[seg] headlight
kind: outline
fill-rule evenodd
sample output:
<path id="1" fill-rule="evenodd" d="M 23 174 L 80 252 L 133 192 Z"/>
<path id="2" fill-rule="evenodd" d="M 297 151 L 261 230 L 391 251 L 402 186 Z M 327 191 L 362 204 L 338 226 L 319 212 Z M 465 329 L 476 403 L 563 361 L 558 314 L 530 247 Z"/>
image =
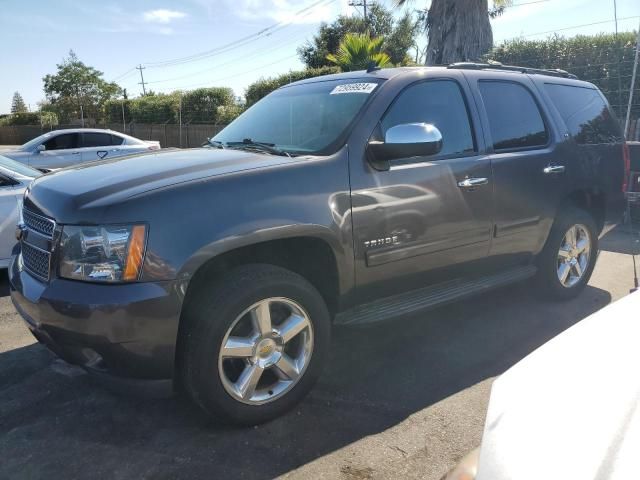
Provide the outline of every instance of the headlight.
<path id="1" fill-rule="evenodd" d="M 146 227 L 142 225 L 119 225 L 115 226 L 64 226 L 61 238 L 61 257 L 59 267 L 59 273 L 61 277 L 78 280 L 101 282 L 126 282 L 138 280 L 141 271 L 144 254 L 146 237 Z"/>

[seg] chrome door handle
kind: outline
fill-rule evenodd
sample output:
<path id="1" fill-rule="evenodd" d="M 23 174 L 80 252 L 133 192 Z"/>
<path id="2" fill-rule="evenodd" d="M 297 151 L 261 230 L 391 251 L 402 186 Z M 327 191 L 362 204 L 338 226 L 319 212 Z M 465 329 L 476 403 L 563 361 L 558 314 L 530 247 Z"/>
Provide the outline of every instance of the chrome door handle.
<path id="1" fill-rule="evenodd" d="M 78 155 L 81 153 L 79 152 L 72 152 L 72 155 Z"/>
<path id="2" fill-rule="evenodd" d="M 461 188 L 473 188 L 479 186 L 488 184 L 489 182 L 488 178 L 467 178 L 463 180 L 458 182 L 458 186 Z"/>
<path id="3" fill-rule="evenodd" d="M 564 173 L 565 171 L 565 166 L 559 165 L 549 165 L 542 170 L 546 174 L 551 174 Z"/>

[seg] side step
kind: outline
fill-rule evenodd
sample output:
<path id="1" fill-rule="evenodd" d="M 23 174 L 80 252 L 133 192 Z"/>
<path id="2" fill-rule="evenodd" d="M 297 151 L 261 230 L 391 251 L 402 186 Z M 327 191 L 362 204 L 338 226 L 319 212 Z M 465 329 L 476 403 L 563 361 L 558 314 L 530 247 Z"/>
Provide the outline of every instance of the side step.
<path id="1" fill-rule="evenodd" d="M 358 325 L 374 323 L 386 320 L 390 318 L 409 314 L 448 303 L 460 299 L 478 294 L 496 288 L 527 279 L 535 275 L 537 268 L 533 266 L 525 266 L 515 268 L 496 274 L 469 280 L 458 279 L 403 293 L 364 304 L 338 314 L 335 319 L 335 325 Z"/>

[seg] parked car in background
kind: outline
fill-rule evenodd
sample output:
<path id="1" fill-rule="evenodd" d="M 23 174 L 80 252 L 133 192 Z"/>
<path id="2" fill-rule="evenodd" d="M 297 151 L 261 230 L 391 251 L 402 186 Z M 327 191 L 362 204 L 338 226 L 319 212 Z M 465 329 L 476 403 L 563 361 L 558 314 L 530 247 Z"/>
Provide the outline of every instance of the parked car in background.
<path id="1" fill-rule="evenodd" d="M 80 163 L 127 155 L 152 150 L 160 150 L 160 142 L 141 140 L 128 135 L 110 130 L 81 128 L 51 131 L 33 139 L 15 150 L 3 151 L 3 155 L 39 170 L 48 171 Z"/>
<path id="2" fill-rule="evenodd" d="M 8 266 L 12 250 L 16 243 L 15 233 L 17 224 L 19 223 L 20 213 L 22 209 L 22 198 L 25 190 L 32 180 L 42 174 L 38 171 L 8 158 L 0 156 L 0 269 L 4 269 Z"/>
<path id="3" fill-rule="evenodd" d="M 640 357 L 637 341 L 640 336 L 638 313 L 640 309 L 640 292 L 636 292 L 604 308 L 560 334 L 530 354 L 501 375 L 493 384 L 481 447 L 468 454 L 445 480 L 501 480 L 588 479 L 625 480 L 640 478 L 640 468 L 637 461 L 640 444 L 640 381 L 636 372 Z"/>
<path id="4" fill-rule="evenodd" d="M 20 252 L 9 271 L 13 302 L 36 337 L 65 359 L 99 375 L 134 383 L 183 388 L 208 413 L 248 425 L 266 421 L 294 407 L 318 379 L 328 351 L 332 324 L 365 324 L 439 305 L 518 281 L 532 279 L 537 291 L 553 299 L 569 299 L 581 293 L 591 276 L 598 254 L 598 240 L 606 222 L 618 222 L 623 215 L 626 148 L 620 127 L 600 90 L 563 72 L 473 64 L 457 64 L 446 67 L 395 68 L 318 77 L 286 85 L 260 100 L 209 141 L 212 148 L 156 152 L 64 170 L 35 181 L 25 197 Z"/>

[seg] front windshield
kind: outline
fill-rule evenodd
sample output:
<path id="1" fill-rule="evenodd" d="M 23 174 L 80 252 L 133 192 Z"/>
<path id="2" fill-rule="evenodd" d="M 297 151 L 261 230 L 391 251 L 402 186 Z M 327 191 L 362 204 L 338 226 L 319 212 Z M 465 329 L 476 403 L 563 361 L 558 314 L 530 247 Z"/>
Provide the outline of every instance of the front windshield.
<path id="1" fill-rule="evenodd" d="M 16 161 L 0 155 L 0 167 L 3 167 L 22 176 L 34 178 L 40 176 L 41 172 Z"/>
<path id="2" fill-rule="evenodd" d="M 26 151 L 31 150 L 37 146 L 38 145 L 44 142 L 48 138 L 52 136 L 52 132 L 50 132 L 39 136 L 29 141 L 21 146 L 20 149 Z"/>
<path id="3" fill-rule="evenodd" d="M 331 81 L 323 81 L 286 87 L 275 91 L 255 104 L 213 138 L 212 141 L 226 144 L 248 140 L 273 144 L 277 149 L 292 153 L 316 153 L 324 150 L 337 140 L 353 120 L 378 85 L 378 81 L 372 80 L 343 79 Z"/>

